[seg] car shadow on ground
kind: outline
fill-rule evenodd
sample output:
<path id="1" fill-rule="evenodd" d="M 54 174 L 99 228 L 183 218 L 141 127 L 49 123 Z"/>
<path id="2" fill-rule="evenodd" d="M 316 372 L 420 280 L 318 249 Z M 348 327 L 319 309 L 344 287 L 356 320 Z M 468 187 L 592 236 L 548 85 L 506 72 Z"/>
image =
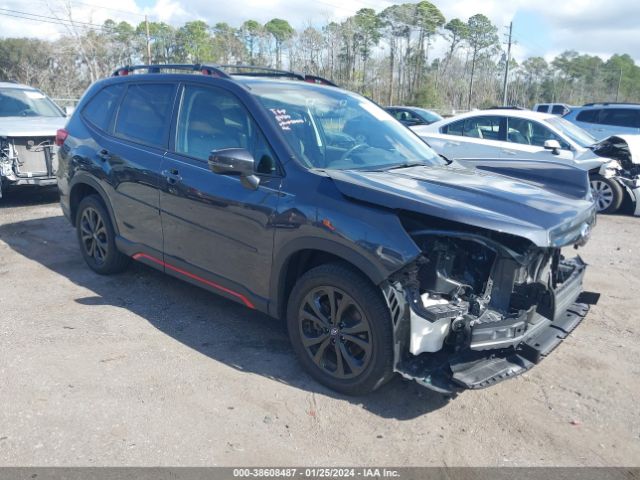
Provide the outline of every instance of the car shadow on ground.
<path id="1" fill-rule="evenodd" d="M 441 408 L 449 402 L 449 398 L 398 377 L 370 395 L 359 397 L 349 397 L 338 394 L 318 384 L 301 369 L 290 346 L 284 322 L 274 319 L 135 262 L 122 274 L 107 277 L 97 275 L 85 265 L 76 242 L 75 232 L 62 215 L 0 225 L 0 240 L 21 255 L 40 264 L 77 285 L 90 290 L 94 294 L 75 300 L 85 306 L 104 305 L 124 308 L 143 318 L 155 327 L 183 344 L 215 360 L 250 374 L 257 374 L 309 392 L 318 393 L 355 404 L 381 417 L 408 420 Z"/>
<path id="2" fill-rule="evenodd" d="M 56 186 L 40 187 L 28 187 L 7 189 L 3 191 L 0 200 L 0 209 L 12 207 L 16 207 L 38 205 L 42 204 L 55 203 L 59 201 L 58 191 Z"/>

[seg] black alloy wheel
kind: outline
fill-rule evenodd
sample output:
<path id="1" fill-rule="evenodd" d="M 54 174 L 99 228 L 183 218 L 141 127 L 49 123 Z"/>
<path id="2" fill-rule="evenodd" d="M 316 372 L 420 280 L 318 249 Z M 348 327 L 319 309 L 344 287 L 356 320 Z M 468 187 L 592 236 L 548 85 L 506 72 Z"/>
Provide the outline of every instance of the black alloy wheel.
<path id="1" fill-rule="evenodd" d="M 372 346 L 371 328 L 369 322 L 356 302 L 343 290 L 330 286 L 321 286 L 310 291 L 305 297 L 298 314 L 300 319 L 299 328 L 302 341 L 307 353 L 316 366 L 335 378 L 342 379 L 352 378 L 360 374 L 368 365 L 371 360 Z"/>
<path id="2" fill-rule="evenodd" d="M 310 269 L 298 279 L 289 297 L 287 305 L 287 324 L 291 342 L 301 364 L 310 375 L 329 388 L 348 395 L 363 395 L 375 390 L 391 378 L 393 371 L 393 336 L 389 309 L 380 289 L 358 271 L 346 264 L 330 263 Z"/>
<path id="3" fill-rule="evenodd" d="M 119 251 L 115 243 L 115 232 L 109 214 L 100 197 L 96 195 L 89 195 L 81 200 L 77 208 L 76 223 L 77 235 L 83 257 L 90 268 L 100 274 L 111 274 L 119 272 L 125 269 L 130 261 L 130 258 Z"/>

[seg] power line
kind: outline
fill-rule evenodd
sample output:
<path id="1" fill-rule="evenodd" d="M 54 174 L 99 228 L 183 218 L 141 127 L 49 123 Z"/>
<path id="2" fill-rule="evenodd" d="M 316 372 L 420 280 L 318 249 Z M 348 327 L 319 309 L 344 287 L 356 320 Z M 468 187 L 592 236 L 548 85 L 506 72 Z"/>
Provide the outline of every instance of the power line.
<path id="1" fill-rule="evenodd" d="M 62 19 L 50 16 L 41 15 L 32 13 L 8 9 L 0 8 L 0 15 L 46 23 L 55 24 L 66 26 L 80 27 L 81 28 L 100 29 L 108 31 L 113 31 L 113 29 L 105 26 L 88 22 Z"/>

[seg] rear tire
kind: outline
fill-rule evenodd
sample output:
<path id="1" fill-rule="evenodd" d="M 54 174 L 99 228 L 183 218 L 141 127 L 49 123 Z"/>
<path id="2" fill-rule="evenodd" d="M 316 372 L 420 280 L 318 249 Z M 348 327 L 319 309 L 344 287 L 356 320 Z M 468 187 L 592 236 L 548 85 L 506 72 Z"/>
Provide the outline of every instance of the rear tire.
<path id="1" fill-rule="evenodd" d="M 88 266 L 98 274 L 107 275 L 123 271 L 129 264 L 130 258 L 118 251 L 115 242 L 115 232 L 108 213 L 100 197 L 96 195 L 89 195 L 81 200 L 77 210 L 76 225 L 77 237 L 83 257 Z"/>
<path id="2" fill-rule="evenodd" d="M 338 392 L 349 395 L 362 395 L 372 392 L 391 378 L 393 371 L 393 337 L 389 310 L 380 291 L 358 272 L 348 266 L 339 264 L 326 264 L 306 272 L 296 283 L 289 298 L 287 310 L 287 324 L 291 342 L 301 364 L 312 377 L 322 384 Z"/>
<path id="3" fill-rule="evenodd" d="M 620 207 L 624 198 L 624 192 L 620 184 L 615 181 L 615 180 L 598 175 L 592 175 L 590 179 L 590 184 L 598 213 L 604 213 L 606 214 L 615 213 Z"/>

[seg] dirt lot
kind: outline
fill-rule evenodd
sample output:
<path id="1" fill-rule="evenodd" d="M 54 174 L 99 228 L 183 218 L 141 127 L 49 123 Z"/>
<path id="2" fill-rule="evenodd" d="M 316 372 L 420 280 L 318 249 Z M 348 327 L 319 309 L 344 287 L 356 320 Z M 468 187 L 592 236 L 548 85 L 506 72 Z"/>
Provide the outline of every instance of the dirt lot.
<path id="1" fill-rule="evenodd" d="M 640 218 L 603 216 L 582 255 L 590 265 L 585 288 L 603 295 L 586 320 L 550 357 L 526 375 L 486 390 L 466 392 L 451 401 L 399 378 L 366 398 L 344 398 L 316 384 L 301 371 L 290 349 L 284 328 L 279 322 L 137 264 L 121 276 L 99 277 L 84 266 L 71 228 L 61 214 L 54 192 L 32 196 L 15 194 L 0 203 L 0 465 L 450 465 L 522 466 L 527 465 L 640 465 L 640 331 L 638 324 L 640 281 Z"/>

